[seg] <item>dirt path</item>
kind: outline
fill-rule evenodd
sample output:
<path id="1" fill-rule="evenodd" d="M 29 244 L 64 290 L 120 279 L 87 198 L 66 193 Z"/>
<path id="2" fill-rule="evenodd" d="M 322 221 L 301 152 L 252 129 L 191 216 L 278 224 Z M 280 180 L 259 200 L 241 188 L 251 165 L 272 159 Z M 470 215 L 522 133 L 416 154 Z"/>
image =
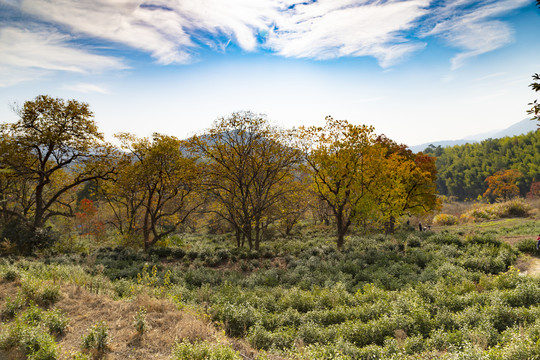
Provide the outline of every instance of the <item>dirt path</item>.
<path id="1" fill-rule="evenodd" d="M 529 275 L 533 276 L 536 275 L 540 275 L 540 259 L 536 257 L 527 257 L 526 260 L 522 258 L 522 262 L 518 261 L 519 265 L 517 266 L 520 270 L 520 272 L 524 275 Z"/>

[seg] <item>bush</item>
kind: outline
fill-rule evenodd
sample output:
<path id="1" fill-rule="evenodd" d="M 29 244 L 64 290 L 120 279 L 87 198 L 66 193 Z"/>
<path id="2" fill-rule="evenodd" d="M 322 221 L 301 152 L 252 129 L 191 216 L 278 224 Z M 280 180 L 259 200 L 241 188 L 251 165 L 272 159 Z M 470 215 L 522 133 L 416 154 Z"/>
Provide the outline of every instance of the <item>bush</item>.
<path id="1" fill-rule="evenodd" d="M 445 226 L 454 225 L 458 223 L 458 219 L 456 216 L 449 214 L 439 214 L 434 217 L 433 222 L 434 225 L 441 225 Z"/>
<path id="2" fill-rule="evenodd" d="M 223 344 L 213 344 L 206 342 L 190 343 L 185 340 L 175 345 L 172 351 L 172 359 L 181 360 L 188 360 L 186 359 L 195 360 L 242 360 L 240 354 L 232 349 L 230 346 Z"/>
<path id="3" fill-rule="evenodd" d="M 56 360 L 58 357 L 58 348 L 56 343 L 51 335 L 43 331 L 38 327 L 33 327 L 18 320 L 5 326 L 4 325 L 0 337 L 0 350 L 9 350 L 15 348 L 19 350 L 25 355 L 27 359 L 42 360 Z"/>
<path id="4" fill-rule="evenodd" d="M 61 297 L 60 287 L 48 282 L 44 282 L 37 279 L 30 278 L 22 283 L 22 290 L 23 294 L 26 298 L 44 306 L 48 306 L 53 304 L 58 301 Z"/>
<path id="5" fill-rule="evenodd" d="M 39 250 L 47 248 L 53 245 L 59 237 L 49 229 L 44 229 L 40 228 L 34 229 L 29 226 L 18 219 L 13 219 L 3 226 L 0 232 L 0 239 L 3 239 L 14 246 L 18 254 L 23 255 L 28 255 L 32 253 L 36 250 Z"/>
<path id="6" fill-rule="evenodd" d="M 110 338 L 108 332 L 109 329 L 107 324 L 103 321 L 100 321 L 89 329 L 86 335 L 83 335 L 81 345 L 82 350 L 94 350 L 99 354 L 103 354 L 107 349 L 110 342 Z"/>
<path id="7" fill-rule="evenodd" d="M 514 245 L 519 251 L 527 253 L 535 253 L 539 251 L 536 248 L 536 240 L 532 238 L 528 239 L 523 239 L 519 241 Z"/>
<path id="8" fill-rule="evenodd" d="M 241 337 L 245 335 L 251 326 L 255 324 L 260 317 L 258 311 L 251 305 L 249 303 L 245 304 L 236 304 L 226 303 L 226 304 L 213 307 L 210 311 L 213 319 L 222 322 L 227 335 L 237 337 Z"/>
<path id="9" fill-rule="evenodd" d="M 59 309 L 55 309 L 47 311 L 44 315 L 44 323 L 51 333 L 55 335 L 60 335 L 64 334 L 67 327 L 69 323 L 69 319 L 64 313 L 64 312 Z"/>
<path id="10" fill-rule="evenodd" d="M 8 319 L 14 318 L 18 311 L 24 308 L 26 304 L 25 298 L 19 293 L 13 300 L 10 297 L 6 297 L 4 307 L 2 310 L 1 314 L 3 318 Z"/>
<path id="11" fill-rule="evenodd" d="M 9 268 L 4 272 L 3 277 L 3 279 L 9 282 L 12 282 L 18 279 L 20 279 L 20 275 L 18 271 L 14 268 Z"/>
<path id="12" fill-rule="evenodd" d="M 140 307 L 138 311 L 136 313 L 133 318 L 133 325 L 138 333 L 141 335 L 147 330 L 146 314 L 146 310 L 144 307 Z"/>

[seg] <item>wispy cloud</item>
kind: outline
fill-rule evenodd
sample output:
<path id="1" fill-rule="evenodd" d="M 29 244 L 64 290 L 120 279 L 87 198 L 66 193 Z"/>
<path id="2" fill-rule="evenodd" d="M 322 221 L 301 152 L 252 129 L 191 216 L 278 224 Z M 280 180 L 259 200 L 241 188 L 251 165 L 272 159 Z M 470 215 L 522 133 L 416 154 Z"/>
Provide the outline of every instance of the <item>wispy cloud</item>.
<path id="1" fill-rule="evenodd" d="M 41 19 L 65 26 L 74 32 L 123 44 L 150 53 L 160 64 L 185 63 L 192 61 L 193 50 L 199 42 L 214 42 L 217 37 L 226 36 L 234 39 L 243 49 L 250 51 L 256 49 L 258 32 L 268 28 L 282 6 L 282 0 L 237 0 L 173 1 L 160 0 L 150 1 L 131 0 L 87 1 L 57 0 L 19 0 L 20 9 Z"/>
<path id="2" fill-rule="evenodd" d="M 464 50 L 451 59 L 452 68 L 456 69 L 462 66 L 467 59 L 492 51 L 510 43 L 513 39 L 513 30 L 508 24 L 495 18 L 529 4 L 531 0 L 484 0 L 480 1 L 472 0 L 447 0 L 440 6 L 433 9 L 431 16 L 427 19 L 426 24 L 431 25 L 431 29 L 425 32 L 422 36 L 438 36 L 444 39 L 452 46 Z"/>
<path id="3" fill-rule="evenodd" d="M 372 56 L 378 59 L 381 66 L 386 67 L 392 65 L 401 58 L 425 46 L 426 44 L 405 38 L 405 31 L 410 30 L 416 26 L 415 21 L 427 14 L 428 0 L 393 1 L 320 0 L 313 3 L 298 4 L 292 9 L 282 14 L 281 18 L 277 19 L 275 29 L 270 33 L 266 45 L 280 54 L 289 57 L 301 57 L 321 59 L 335 58 L 345 56 Z"/>
<path id="4" fill-rule="evenodd" d="M 1 73 L 0 87 L 16 81 L 14 73 L 20 78 L 31 77 L 53 71 L 85 72 L 126 67 L 122 61 L 113 57 L 97 55 L 75 44 L 79 38 L 106 41 L 105 45 L 118 44 L 150 54 L 159 64 L 182 64 L 192 62 L 201 46 L 222 51 L 232 42 L 246 51 L 255 51 L 262 48 L 285 57 L 323 59 L 368 56 L 376 58 L 382 67 L 389 67 L 425 47 L 430 36 L 443 38 L 460 52 L 452 58 L 452 68 L 459 68 L 470 58 L 494 50 L 511 42 L 513 37 L 513 29 L 499 18 L 511 11 L 529 4 L 531 0 L 386 0 L 125 0 L 75 1 L 71 0 L 0 0 L 4 7 L 29 16 L 24 24 L 15 23 L 19 17 L 12 17 L 9 24 L 0 25 L 0 43 L 3 52 L 0 58 Z M 56 30 L 43 27 L 43 23 L 51 24 Z"/>
<path id="5" fill-rule="evenodd" d="M 70 38 L 66 35 L 43 28 L 36 28 L 32 30 L 10 27 L 0 28 L 0 47 L 2 51 L 0 58 L 0 86 L 8 86 L 18 82 L 41 76 L 57 71 L 63 71 L 80 73 L 97 72 L 109 69 L 121 69 L 126 67 L 121 61 L 112 57 L 97 55 L 76 47 L 69 42 Z"/>
<path id="6" fill-rule="evenodd" d="M 76 84 L 68 85 L 64 86 L 64 89 L 83 93 L 93 93 L 110 94 L 110 92 L 104 87 L 100 85 L 88 83 L 78 83 Z"/>

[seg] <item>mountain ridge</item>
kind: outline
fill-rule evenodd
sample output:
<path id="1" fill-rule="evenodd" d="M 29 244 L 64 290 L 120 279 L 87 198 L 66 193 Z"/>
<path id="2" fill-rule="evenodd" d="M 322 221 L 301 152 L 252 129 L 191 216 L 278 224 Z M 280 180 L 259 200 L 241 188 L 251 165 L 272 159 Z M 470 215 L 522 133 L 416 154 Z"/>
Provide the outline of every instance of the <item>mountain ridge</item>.
<path id="1" fill-rule="evenodd" d="M 444 140 L 424 143 L 418 145 L 410 146 L 411 150 L 416 153 L 424 150 L 431 145 L 436 146 L 447 147 L 479 142 L 490 138 L 494 139 L 525 134 L 531 131 L 535 131 L 537 128 L 537 122 L 533 121 L 529 118 L 526 118 L 504 129 L 471 135 L 462 139 L 452 140 Z"/>

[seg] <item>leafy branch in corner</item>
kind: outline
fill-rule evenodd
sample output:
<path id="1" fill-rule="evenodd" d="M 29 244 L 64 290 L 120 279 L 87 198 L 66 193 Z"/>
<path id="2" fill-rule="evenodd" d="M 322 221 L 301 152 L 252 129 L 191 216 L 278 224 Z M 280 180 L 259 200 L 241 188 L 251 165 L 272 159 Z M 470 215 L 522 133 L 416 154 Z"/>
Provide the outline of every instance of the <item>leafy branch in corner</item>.
<path id="1" fill-rule="evenodd" d="M 533 115 L 532 120 L 540 121 L 540 104 L 537 99 L 527 105 L 533 106 L 527 111 L 527 114 L 529 114 Z M 535 92 L 539 92 L 540 90 L 540 74 L 537 73 L 533 75 L 533 80 L 536 82 L 531 83 L 530 86 Z M 540 0 L 538 0 L 538 1 L 540 5 Z"/>

